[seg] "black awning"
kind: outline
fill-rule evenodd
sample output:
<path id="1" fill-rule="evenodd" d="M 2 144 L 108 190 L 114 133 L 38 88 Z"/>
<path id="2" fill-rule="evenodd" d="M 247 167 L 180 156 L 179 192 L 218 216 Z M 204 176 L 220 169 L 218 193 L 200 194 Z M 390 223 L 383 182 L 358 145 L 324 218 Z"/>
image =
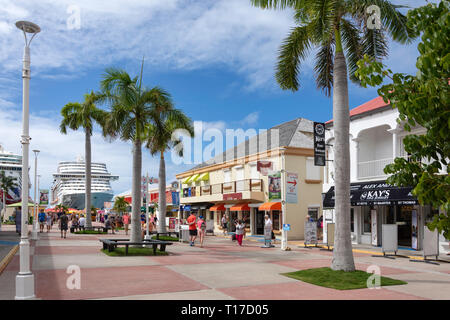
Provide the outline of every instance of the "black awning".
<path id="1" fill-rule="evenodd" d="M 399 187 L 388 184 L 384 181 L 373 181 L 375 182 L 356 183 L 352 183 L 350 187 L 350 202 L 352 206 L 379 205 L 414 205 L 418 203 L 416 198 L 411 193 L 413 187 Z M 323 208 L 334 208 L 335 204 L 335 197 L 334 186 L 329 189 L 329 191 L 323 195 Z"/>

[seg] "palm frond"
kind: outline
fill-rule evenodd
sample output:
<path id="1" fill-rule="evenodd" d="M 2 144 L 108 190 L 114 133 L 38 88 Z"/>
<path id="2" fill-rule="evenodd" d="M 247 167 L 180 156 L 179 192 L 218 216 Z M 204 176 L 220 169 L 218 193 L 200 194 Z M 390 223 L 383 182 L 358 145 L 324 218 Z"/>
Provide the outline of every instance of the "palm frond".
<path id="1" fill-rule="evenodd" d="M 346 19 L 342 18 L 340 28 L 342 41 L 345 51 L 347 66 L 348 71 L 350 79 L 354 82 L 359 82 L 355 75 L 355 71 L 358 69 L 357 62 L 364 57 L 361 37 L 360 32 L 356 26 L 350 21 Z"/>
<path id="2" fill-rule="evenodd" d="M 328 97 L 330 97 L 333 84 L 334 53 L 334 39 L 332 38 L 328 41 L 323 43 L 320 48 L 316 56 L 315 64 L 314 71 L 315 69 L 316 82 L 317 88 L 322 90 Z"/>

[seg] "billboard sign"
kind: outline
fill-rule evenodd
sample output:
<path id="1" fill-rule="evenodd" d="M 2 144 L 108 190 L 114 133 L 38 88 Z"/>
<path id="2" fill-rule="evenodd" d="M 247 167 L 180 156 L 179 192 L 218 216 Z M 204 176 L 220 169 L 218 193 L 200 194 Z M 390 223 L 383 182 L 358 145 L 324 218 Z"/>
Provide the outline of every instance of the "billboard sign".
<path id="1" fill-rule="evenodd" d="M 325 166 L 325 125 L 324 123 L 314 122 L 314 165 L 317 166 Z"/>

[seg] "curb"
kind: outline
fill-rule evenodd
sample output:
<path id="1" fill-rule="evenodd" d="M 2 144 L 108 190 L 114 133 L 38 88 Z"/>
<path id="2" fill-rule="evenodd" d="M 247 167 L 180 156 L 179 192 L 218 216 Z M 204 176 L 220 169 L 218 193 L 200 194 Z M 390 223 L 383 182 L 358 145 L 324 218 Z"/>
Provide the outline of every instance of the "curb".
<path id="1" fill-rule="evenodd" d="M 0 263 L 0 276 L 4 270 L 8 265 L 14 256 L 17 252 L 19 248 L 19 245 L 15 245 L 10 251 L 2 260 Z"/>

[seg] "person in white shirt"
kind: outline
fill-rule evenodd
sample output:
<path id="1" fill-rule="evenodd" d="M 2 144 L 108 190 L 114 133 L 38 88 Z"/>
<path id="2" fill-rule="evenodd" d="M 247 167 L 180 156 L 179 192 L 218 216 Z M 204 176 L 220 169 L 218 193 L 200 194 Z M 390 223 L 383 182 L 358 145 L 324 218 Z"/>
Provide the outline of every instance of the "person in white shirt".
<path id="1" fill-rule="evenodd" d="M 83 229 L 84 231 L 86 224 L 86 219 L 83 214 L 82 216 L 81 214 L 81 218 L 79 220 L 79 225 L 80 229 Z"/>
<path id="2" fill-rule="evenodd" d="M 265 246 L 263 247 L 273 247 L 272 243 L 271 245 L 272 235 L 272 222 L 267 214 L 265 216 L 264 232 Z"/>

